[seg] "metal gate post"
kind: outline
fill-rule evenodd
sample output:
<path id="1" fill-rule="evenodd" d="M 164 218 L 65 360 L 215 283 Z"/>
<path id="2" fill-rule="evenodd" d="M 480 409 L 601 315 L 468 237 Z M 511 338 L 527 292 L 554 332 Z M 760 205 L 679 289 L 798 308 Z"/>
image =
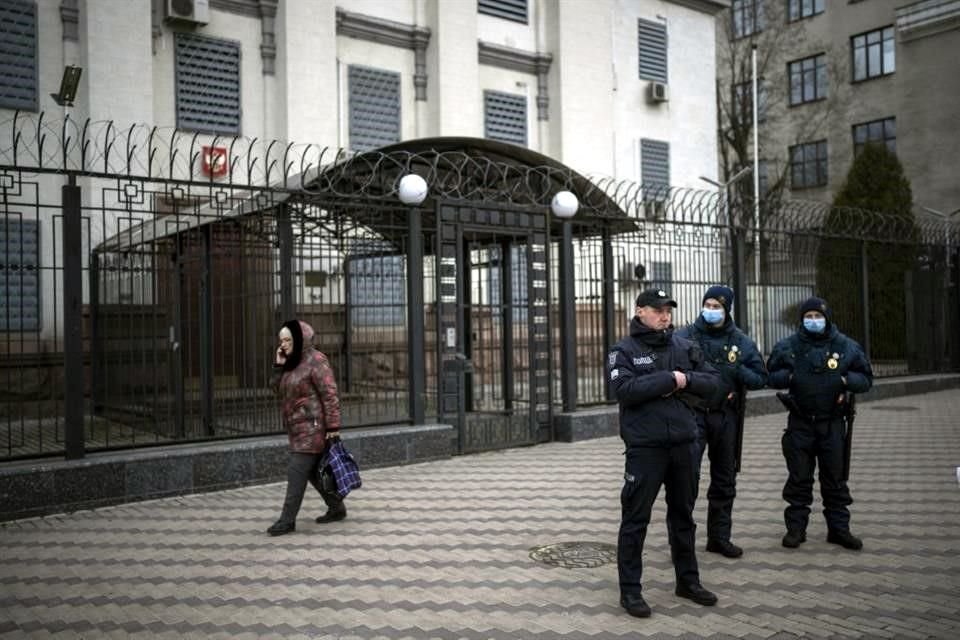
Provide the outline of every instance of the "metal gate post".
<path id="1" fill-rule="evenodd" d="M 863 315 L 863 346 L 866 357 L 869 360 L 871 356 L 871 324 L 869 300 L 869 267 L 867 247 L 866 241 L 860 241 L 860 261 L 861 307 Z"/>
<path id="2" fill-rule="evenodd" d="M 205 432 L 209 435 L 215 435 L 213 408 L 214 381 L 213 366 L 213 353 L 212 282 L 213 278 L 212 253 L 212 224 L 207 224 L 202 228 L 203 252 L 201 278 L 200 322 L 201 344 L 200 362 L 201 372 L 201 397 L 201 417 Z"/>
<path id="3" fill-rule="evenodd" d="M 603 332 L 604 355 L 610 352 L 617 338 L 614 334 L 615 328 L 614 256 L 609 227 L 605 225 L 602 232 L 602 269 L 603 287 L 602 298 Z M 605 384 L 607 400 L 615 400 L 616 398 L 611 385 Z"/>
<path id="4" fill-rule="evenodd" d="M 576 341 L 576 321 L 573 240 L 572 223 L 565 219 L 562 223 L 562 235 L 560 247 L 560 307 L 561 351 L 561 383 L 562 405 L 564 412 L 576 411 L 577 401 Z"/>
<path id="5" fill-rule="evenodd" d="M 734 316 L 736 324 L 746 333 L 752 336 L 755 341 L 759 339 L 755 332 L 761 327 L 752 327 L 748 313 L 747 294 L 747 285 L 745 255 L 745 238 L 743 229 L 736 229 L 733 233 L 734 287 Z"/>
<path id="6" fill-rule="evenodd" d="M 425 366 L 425 350 L 424 301 L 423 283 L 424 275 L 423 262 L 424 254 L 421 210 L 412 206 L 408 211 L 407 275 L 408 364 L 409 390 L 409 411 L 412 424 L 421 425 L 425 423 L 425 395 L 426 391 Z"/>
<path id="7" fill-rule="evenodd" d="M 277 224 L 279 252 L 280 291 L 280 323 L 293 319 L 294 314 L 293 295 L 293 231 L 289 204 L 285 202 L 279 205 Z"/>
<path id="8" fill-rule="evenodd" d="M 68 177 L 68 183 L 62 187 L 63 322 L 64 376 L 64 439 L 66 459 L 79 459 L 85 456 L 84 427 L 84 385 L 82 327 L 82 226 L 81 189 L 76 183 L 76 176 L 71 173 Z"/>

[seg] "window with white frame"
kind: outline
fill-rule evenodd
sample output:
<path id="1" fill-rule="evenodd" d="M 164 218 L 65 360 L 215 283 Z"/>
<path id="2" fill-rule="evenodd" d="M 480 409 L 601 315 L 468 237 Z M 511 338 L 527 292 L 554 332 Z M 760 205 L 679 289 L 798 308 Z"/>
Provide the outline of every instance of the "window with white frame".
<path id="1" fill-rule="evenodd" d="M 895 69 L 895 43 L 893 26 L 883 28 L 853 36 L 851 42 L 853 82 L 861 81 L 894 73 Z"/>
<path id="2" fill-rule="evenodd" d="M 37 8 L 35 2 L 24 0 L 3 0 L 0 4 L 0 107 L 5 108 L 32 111 L 38 110 L 37 21 Z"/>
<path id="3" fill-rule="evenodd" d="M 348 76 L 349 144 L 351 150 L 358 152 L 367 151 L 399 142 L 401 138 L 401 116 L 400 73 L 357 65 L 348 65 Z"/>

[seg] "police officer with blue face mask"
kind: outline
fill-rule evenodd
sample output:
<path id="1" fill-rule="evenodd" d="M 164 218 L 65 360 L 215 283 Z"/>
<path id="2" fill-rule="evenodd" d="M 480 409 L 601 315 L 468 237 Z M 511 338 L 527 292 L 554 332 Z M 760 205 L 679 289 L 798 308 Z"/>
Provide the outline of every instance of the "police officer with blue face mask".
<path id="1" fill-rule="evenodd" d="M 787 531 L 782 540 L 783 547 L 796 548 L 806 540 L 806 532 L 813 496 L 814 469 L 819 464 L 820 489 L 828 531 L 827 541 L 854 550 L 862 549 L 862 541 L 851 533 L 849 506 L 852 500 L 844 473 L 847 424 L 845 417 L 851 393 L 864 393 L 870 389 L 873 376 L 871 366 L 860 345 L 839 331 L 831 322 L 832 312 L 826 301 L 812 296 L 800 305 L 800 326 L 795 333 L 777 344 L 768 360 L 769 386 L 779 389 L 788 389 L 790 393 L 782 398 L 789 409 L 787 428 L 782 437 L 782 448 L 789 473 L 782 495 L 788 504 L 784 514 Z"/>
<path id="2" fill-rule="evenodd" d="M 746 391 L 764 388 L 768 376 L 763 360 L 754 341 L 736 326 L 730 314 L 734 296 L 733 290 L 723 285 L 716 285 L 707 289 L 703 297 L 701 314 L 694 323 L 678 331 L 678 335 L 698 342 L 707 361 L 720 373 L 721 379 L 716 392 L 696 405 L 699 433 L 699 458 L 701 462 L 705 450 L 709 450 L 710 470 L 710 482 L 707 494 L 708 501 L 706 550 L 732 558 L 740 557 L 744 551 L 731 541 L 733 504 L 736 493 L 736 478 L 741 444 Z"/>

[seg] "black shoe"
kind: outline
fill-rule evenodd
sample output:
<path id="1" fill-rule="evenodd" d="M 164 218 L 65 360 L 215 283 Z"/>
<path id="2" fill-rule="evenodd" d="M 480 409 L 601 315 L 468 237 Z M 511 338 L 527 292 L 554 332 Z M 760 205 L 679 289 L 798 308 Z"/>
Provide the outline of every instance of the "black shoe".
<path id="1" fill-rule="evenodd" d="M 848 549 L 854 550 L 858 550 L 862 549 L 863 544 L 861 539 L 855 536 L 848 530 L 838 531 L 840 530 L 828 530 L 827 541 L 829 543 L 838 544 Z"/>
<path id="2" fill-rule="evenodd" d="M 329 509 L 326 514 L 319 516 L 314 521 L 319 524 L 334 522 L 345 519 L 347 515 L 347 511 L 345 507 L 341 505 L 339 509 Z"/>
<path id="3" fill-rule="evenodd" d="M 789 548 L 797 548 L 802 543 L 806 541 L 806 535 L 804 530 L 791 529 L 787 531 L 782 540 L 782 546 Z"/>
<path id="4" fill-rule="evenodd" d="M 628 614 L 635 617 L 644 618 L 650 617 L 651 613 L 651 609 L 640 594 L 622 594 L 620 600 L 620 605 L 626 610 Z"/>
<path id="5" fill-rule="evenodd" d="M 698 604 L 705 606 L 712 606 L 716 604 L 718 600 L 717 596 L 698 583 L 693 583 L 689 584 L 677 584 L 675 594 L 680 597 L 688 599 Z"/>
<path id="6" fill-rule="evenodd" d="M 728 558 L 740 558 L 743 554 L 743 549 L 728 540 L 721 540 L 711 539 L 707 541 L 706 550 L 709 552 L 719 553 Z"/>
<path id="7" fill-rule="evenodd" d="M 278 536 L 290 533 L 295 531 L 295 522 L 288 522 L 281 520 L 279 520 L 266 530 L 270 536 Z"/>

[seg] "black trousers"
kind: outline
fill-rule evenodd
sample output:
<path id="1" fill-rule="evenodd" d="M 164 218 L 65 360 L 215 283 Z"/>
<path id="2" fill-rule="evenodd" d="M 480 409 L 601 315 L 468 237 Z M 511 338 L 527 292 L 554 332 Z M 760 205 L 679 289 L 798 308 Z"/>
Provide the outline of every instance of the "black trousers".
<path id="1" fill-rule="evenodd" d="M 707 538 L 720 541 L 729 541 L 731 537 L 732 523 L 732 509 L 736 491 L 736 444 L 739 426 L 735 409 L 726 405 L 723 409 L 706 413 L 698 411 L 697 416 L 699 435 L 698 465 L 702 464 L 704 450 L 707 450 L 710 463 L 710 481 L 707 493 L 708 504 L 707 519 Z"/>
<path id="2" fill-rule="evenodd" d="M 699 574 L 695 551 L 695 524 L 692 516 L 698 479 L 697 453 L 699 448 L 695 442 L 671 447 L 633 447 L 626 450 L 625 480 L 621 495 L 622 517 L 618 540 L 618 568 L 621 594 L 633 593 L 638 594 L 642 591 L 643 548 L 653 506 L 661 486 L 665 486 L 668 538 L 677 581 L 684 584 L 699 583 Z"/>
<path id="3" fill-rule="evenodd" d="M 308 483 L 312 485 L 320 494 L 328 508 L 335 510 L 341 507 L 343 500 L 337 493 L 325 490 L 320 483 L 318 471 L 321 464 L 325 463 L 326 454 L 315 454 L 290 452 L 289 456 L 286 494 L 280 519 L 284 522 L 295 522 L 301 506 Z"/>
<path id="4" fill-rule="evenodd" d="M 787 529 L 805 530 L 808 522 L 813 496 L 814 469 L 819 465 L 820 490 L 824 507 L 823 512 L 829 529 L 837 531 L 848 531 L 850 516 L 848 506 L 853 502 L 846 481 L 842 480 L 845 426 L 840 418 L 810 423 L 790 413 L 787 428 L 782 437 L 782 448 L 788 471 L 788 478 L 783 490 L 783 498 L 788 504 L 784 514 Z"/>

